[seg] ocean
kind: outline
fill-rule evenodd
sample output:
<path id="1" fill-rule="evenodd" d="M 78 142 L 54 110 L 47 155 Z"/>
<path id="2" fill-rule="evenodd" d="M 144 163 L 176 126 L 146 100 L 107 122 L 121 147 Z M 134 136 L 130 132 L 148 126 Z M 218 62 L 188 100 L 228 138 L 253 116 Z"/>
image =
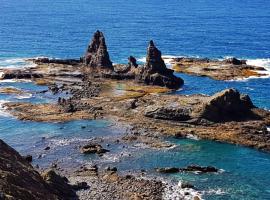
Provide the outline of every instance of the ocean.
<path id="1" fill-rule="evenodd" d="M 104 32 L 111 59 L 114 63 L 127 63 L 128 56 L 133 55 L 142 63 L 145 57 L 148 42 L 152 39 L 165 56 L 180 56 L 205 57 L 219 59 L 233 56 L 238 58 L 245 59 L 251 64 L 264 67 L 270 71 L 270 1 L 264 0 L 253 1 L 249 0 L 175 0 L 165 1 L 157 0 L 151 1 L 139 0 L 135 1 L 107 0 L 57 0 L 53 1 L 45 0 L 36 1 L 32 0 L 23 0 L 19 1 L 1 0 L 0 7 L 0 68 L 12 67 L 17 68 L 29 66 L 25 59 L 41 56 L 46 56 L 56 58 L 78 58 L 83 55 L 93 33 L 97 30 Z M 210 141 L 186 139 L 178 140 L 168 137 L 169 141 L 175 143 L 179 148 L 163 151 L 157 151 L 143 148 L 137 152 L 133 152 L 132 158 L 127 158 L 120 162 L 109 153 L 113 157 L 107 160 L 103 158 L 102 163 L 114 163 L 119 169 L 126 170 L 151 169 L 162 166 L 184 166 L 189 164 L 212 165 L 225 170 L 221 173 L 208 175 L 179 174 L 168 177 L 177 181 L 191 181 L 202 194 L 205 199 L 270 199 L 269 181 L 270 154 L 244 147 Z M 121 130 L 112 130 L 110 122 L 102 121 L 78 121 L 58 124 L 50 123 L 23 122 L 15 119 L 4 111 L 2 104 L 8 101 L 26 101 L 39 103 L 55 101 L 57 97 L 39 94 L 24 96 L 0 94 L 0 137 L 23 154 L 34 154 L 34 164 L 45 165 L 60 156 L 67 161 L 72 159 L 76 162 L 90 162 L 98 158 L 89 157 L 85 158 L 75 153 L 71 154 L 67 152 L 67 144 L 75 145 L 92 137 L 120 134 Z M 185 82 L 185 86 L 174 93 L 181 94 L 193 94 L 198 93 L 211 95 L 223 89 L 233 87 L 244 93 L 249 94 L 255 105 L 270 110 L 270 77 L 231 81 L 218 81 L 205 77 L 198 77 L 177 73 Z M 16 87 L 30 92 L 45 90 L 46 86 L 37 86 L 30 82 L 13 82 L 1 81 L 0 87 Z M 49 153 L 39 160 L 35 159 L 47 144 L 55 144 L 53 153 Z M 87 126 L 86 130 L 82 130 L 81 126 Z M 48 141 L 44 142 L 42 137 L 46 137 Z M 124 151 L 116 147 L 117 151 Z"/>

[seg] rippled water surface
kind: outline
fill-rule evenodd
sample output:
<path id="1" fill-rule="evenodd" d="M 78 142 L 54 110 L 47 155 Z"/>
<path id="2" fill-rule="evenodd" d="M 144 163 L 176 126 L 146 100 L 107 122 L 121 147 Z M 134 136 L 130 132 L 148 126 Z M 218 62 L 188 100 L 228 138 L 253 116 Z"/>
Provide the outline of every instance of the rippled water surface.
<path id="1" fill-rule="evenodd" d="M 1 0 L 0 7 L 0 67 L 23 67 L 31 65 L 23 59 L 39 56 L 47 56 L 59 58 L 77 58 L 82 55 L 94 31 L 99 29 L 105 33 L 107 43 L 111 58 L 115 63 L 126 63 L 128 55 L 133 55 L 142 61 L 145 56 L 148 40 L 153 39 L 165 55 L 179 56 L 183 55 L 200 57 L 221 58 L 232 56 L 247 59 L 249 63 L 270 69 L 270 1 L 266 0 L 253 1 L 249 0 L 222 0 L 218 1 L 206 0 L 177 0 L 163 1 L 159 0 L 151 1 L 140 0 L 136 1 L 82 0 L 57 0 L 53 1 L 45 0 L 36 1 L 32 0 L 23 0 L 19 1 Z M 154 168 L 164 166 L 176 166 L 183 167 L 189 164 L 210 165 L 223 169 L 223 173 L 203 175 L 185 174 L 179 174 L 168 177 L 177 180 L 186 180 L 192 182 L 198 190 L 203 191 L 205 199 L 270 199 L 269 181 L 270 155 L 262 152 L 238 146 L 207 141 L 182 140 L 168 139 L 178 146 L 174 149 L 161 151 L 153 150 L 142 147 L 137 151 L 132 147 L 122 148 L 120 144 L 107 147 L 112 151 L 104 158 L 81 156 L 78 152 L 77 146 L 90 139 L 101 137 L 105 137 L 104 146 L 108 142 L 113 142 L 116 137 L 124 132 L 121 128 L 112 126 L 111 122 L 103 121 L 77 121 L 65 123 L 48 123 L 26 122 L 19 121 L 8 115 L 2 108 L 3 103 L 7 101 L 23 101 L 39 103 L 52 102 L 58 99 L 49 93 L 39 93 L 47 88 L 27 82 L 5 82 L 1 81 L 0 87 L 12 87 L 22 89 L 31 94 L 30 96 L 10 95 L 0 94 L 0 137 L 23 154 L 34 154 L 34 164 L 45 166 L 58 158 L 67 163 L 91 162 L 96 159 L 102 162 L 113 163 L 123 170 L 137 170 L 146 169 L 155 175 Z M 175 93 L 182 94 L 202 93 L 210 95 L 225 88 L 235 87 L 242 92 L 249 94 L 256 105 L 270 110 L 270 78 L 251 79 L 242 81 L 216 81 L 208 78 L 177 74 L 185 80 L 185 86 Z M 118 163 L 117 152 L 121 152 L 123 161 Z M 49 152 L 45 152 L 44 148 L 48 145 L 52 147 Z M 43 155 L 41 159 L 36 159 L 39 155 Z"/>

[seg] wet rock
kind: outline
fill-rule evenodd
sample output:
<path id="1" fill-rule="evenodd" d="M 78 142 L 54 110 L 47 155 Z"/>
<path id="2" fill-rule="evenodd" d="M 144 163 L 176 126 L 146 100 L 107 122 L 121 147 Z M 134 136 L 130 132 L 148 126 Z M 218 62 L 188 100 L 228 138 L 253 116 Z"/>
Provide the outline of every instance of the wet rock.
<path id="1" fill-rule="evenodd" d="M 248 96 L 246 95 L 240 95 L 240 94 L 237 90 L 233 89 L 226 89 L 210 97 L 209 101 L 206 102 L 201 112 L 201 117 L 209 120 L 214 122 L 231 121 L 239 121 L 247 119 L 254 119 L 258 117 L 252 112 L 251 113 L 251 109 L 255 107 Z"/>
<path id="2" fill-rule="evenodd" d="M 194 188 L 194 184 L 193 186 L 192 184 L 187 182 L 183 182 L 182 184 L 181 182 L 181 188 Z"/>
<path id="3" fill-rule="evenodd" d="M 27 162 L 31 163 L 33 159 L 31 155 L 27 155 L 23 157 Z"/>
<path id="4" fill-rule="evenodd" d="M 73 65 L 76 65 L 80 63 L 82 61 L 75 59 L 52 59 L 44 57 L 45 58 L 30 59 L 28 60 L 32 61 L 37 64 L 47 64 L 51 63 L 56 64 Z"/>
<path id="5" fill-rule="evenodd" d="M 147 108 L 144 115 L 147 117 L 158 119 L 171 120 L 181 121 L 185 121 L 190 119 L 190 110 L 186 108 L 172 107 L 151 107 Z"/>
<path id="6" fill-rule="evenodd" d="M 89 189 L 89 187 L 87 183 L 88 182 L 77 182 L 76 184 L 72 185 L 73 190 L 77 190 L 75 191 L 80 190 L 84 190 Z"/>
<path id="7" fill-rule="evenodd" d="M 205 167 L 196 165 L 190 165 L 185 168 L 181 168 L 178 170 L 182 171 L 193 172 L 208 173 L 218 172 L 218 169 L 214 167 L 210 166 Z"/>
<path id="8" fill-rule="evenodd" d="M 107 167 L 106 170 L 108 171 L 117 172 L 117 168 L 115 167 Z"/>
<path id="9" fill-rule="evenodd" d="M 51 149 L 50 148 L 48 145 L 46 148 L 43 149 L 46 150 L 46 151 Z"/>
<path id="10" fill-rule="evenodd" d="M 39 78 L 43 78 L 43 75 L 42 74 L 34 73 L 26 71 L 15 70 L 13 71 L 5 71 L 1 78 L 2 79 L 28 79 Z"/>
<path id="11" fill-rule="evenodd" d="M 133 67 L 137 68 L 138 66 L 136 58 L 132 56 L 129 56 L 128 61 L 128 65 L 130 68 Z"/>
<path id="12" fill-rule="evenodd" d="M 93 153 L 99 154 L 103 154 L 107 152 L 109 152 L 109 150 L 102 148 L 102 146 L 98 144 L 93 143 L 89 143 L 91 144 L 88 144 L 80 148 L 80 152 L 84 154 L 95 154 Z"/>
<path id="13" fill-rule="evenodd" d="M 171 167 L 167 167 L 163 168 L 157 168 L 156 171 L 160 173 L 178 173 L 179 172 L 179 168 Z"/>
<path id="14" fill-rule="evenodd" d="M 113 69 L 112 62 L 110 61 L 109 54 L 107 50 L 106 41 L 105 43 L 105 38 L 102 32 L 98 31 L 96 31 L 89 46 L 88 46 L 87 50 L 83 59 L 84 63 L 90 67 L 98 67 L 108 69 Z"/>
<path id="15" fill-rule="evenodd" d="M 173 70 L 167 68 L 161 56 L 161 52 L 156 48 L 153 41 L 150 41 L 148 48 L 147 53 L 146 63 L 143 69 L 141 74 L 138 76 L 138 80 L 142 80 L 145 84 L 152 85 L 165 86 L 171 89 L 178 89 L 184 82 L 181 78 L 177 77 L 173 74 Z"/>
<path id="16" fill-rule="evenodd" d="M 230 64 L 237 65 L 241 65 L 246 64 L 246 60 L 240 60 L 236 58 L 232 57 L 232 58 L 225 59 L 224 62 Z"/>

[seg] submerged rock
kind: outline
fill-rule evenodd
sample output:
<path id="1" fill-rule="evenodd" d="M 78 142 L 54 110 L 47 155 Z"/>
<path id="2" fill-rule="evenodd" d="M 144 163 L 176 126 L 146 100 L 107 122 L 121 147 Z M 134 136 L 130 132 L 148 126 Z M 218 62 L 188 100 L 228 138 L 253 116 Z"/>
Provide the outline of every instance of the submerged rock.
<path id="1" fill-rule="evenodd" d="M 145 83 L 149 85 L 154 85 L 165 86 L 171 89 L 178 89 L 184 82 L 181 78 L 177 77 L 173 74 L 173 70 L 167 68 L 161 56 L 161 52 L 157 49 L 152 40 L 151 40 L 149 44 L 147 52 L 146 63 L 139 78 L 139 80 L 141 80 Z"/>
<path id="2" fill-rule="evenodd" d="M 83 62 L 90 67 L 100 67 L 106 69 L 113 69 L 113 66 L 108 53 L 104 35 L 103 34 L 102 32 L 98 31 L 96 31 L 93 37 L 91 42 L 88 47 L 84 57 L 83 58 Z"/>
<path id="3" fill-rule="evenodd" d="M 171 167 L 167 167 L 163 168 L 157 168 L 156 171 L 160 173 L 178 173 L 179 172 L 179 168 Z"/>
<path id="4" fill-rule="evenodd" d="M 256 118 L 256 116 L 252 111 L 251 113 L 251 109 L 255 107 L 249 97 L 250 96 L 244 95 L 240 95 L 240 93 L 235 89 L 226 89 L 210 97 L 209 101 L 207 101 L 203 107 L 201 114 L 201 117 L 209 120 L 214 122 L 231 121 L 237 121 Z"/>

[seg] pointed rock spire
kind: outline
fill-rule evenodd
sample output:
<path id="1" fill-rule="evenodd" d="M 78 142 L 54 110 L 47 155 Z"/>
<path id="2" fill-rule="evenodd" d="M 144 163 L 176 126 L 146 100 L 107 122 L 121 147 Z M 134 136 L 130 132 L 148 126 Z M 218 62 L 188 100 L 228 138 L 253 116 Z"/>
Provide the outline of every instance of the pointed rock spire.
<path id="1" fill-rule="evenodd" d="M 98 30 L 94 33 L 94 35 L 91 42 L 88 47 L 84 57 L 84 63 L 90 67 L 100 67 L 104 68 L 111 69 L 113 68 L 112 63 L 110 59 L 105 40 L 103 33 Z"/>
<path id="2" fill-rule="evenodd" d="M 156 73 L 156 72 L 160 73 L 164 73 L 166 70 L 167 69 L 165 64 L 161 56 L 161 51 L 157 49 L 152 40 L 149 43 L 148 49 L 147 50 L 147 54 L 145 68 L 150 72 Z"/>
<path id="3" fill-rule="evenodd" d="M 184 82 L 181 78 L 177 77 L 173 74 L 173 70 L 167 68 L 163 60 L 161 55 L 161 51 L 157 49 L 152 40 L 151 40 L 147 49 L 147 52 L 146 63 L 142 71 L 141 75 L 136 79 L 140 80 L 149 85 L 154 85 L 165 86 L 172 89 L 178 89 Z"/>

